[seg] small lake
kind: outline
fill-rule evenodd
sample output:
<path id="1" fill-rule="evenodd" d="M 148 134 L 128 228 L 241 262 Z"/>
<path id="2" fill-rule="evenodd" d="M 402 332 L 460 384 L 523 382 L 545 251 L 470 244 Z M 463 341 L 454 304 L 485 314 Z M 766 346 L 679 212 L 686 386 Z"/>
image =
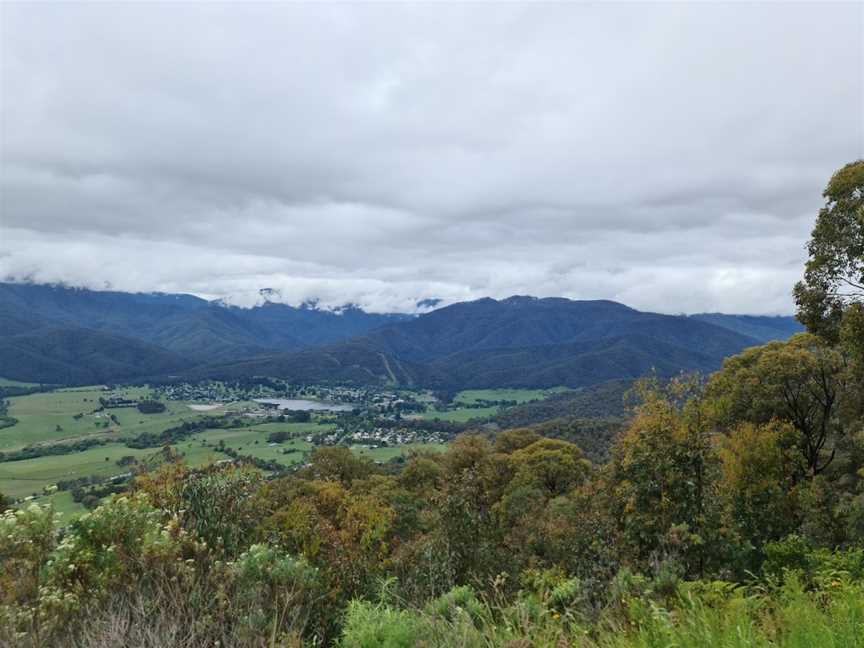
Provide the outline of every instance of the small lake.
<path id="1" fill-rule="evenodd" d="M 263 404 L 272 404 L 277 405 L 279 409 L 283 409 L 299 411 L 349 411 L 353 409 L 353 406 L 342 403 L 309 400 L 303 399 L 254 399 L 255 402 Z"/>
<path id="2" fill-rule="evenodd" d="M 212 404 L 189 404 L 188 406 L 191 410 L 196 411 L 211 411 L 222 407 L 222 403 L 216 403 Z"/>

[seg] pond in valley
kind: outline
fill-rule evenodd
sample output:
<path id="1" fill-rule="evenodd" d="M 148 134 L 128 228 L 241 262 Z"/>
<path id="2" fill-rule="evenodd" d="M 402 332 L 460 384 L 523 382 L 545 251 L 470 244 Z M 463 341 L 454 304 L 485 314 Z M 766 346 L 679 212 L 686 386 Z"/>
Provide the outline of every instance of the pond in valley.
<path id="1" fill-rule="evenodd" d="M 266 404 L 277 405 L 279 409 L 299 411 L 349 411 L 354 408 L 349 404 L 301 399 L 282 399 L 275 398 L 271 399 L 254 399 L 257 403 Z"/>

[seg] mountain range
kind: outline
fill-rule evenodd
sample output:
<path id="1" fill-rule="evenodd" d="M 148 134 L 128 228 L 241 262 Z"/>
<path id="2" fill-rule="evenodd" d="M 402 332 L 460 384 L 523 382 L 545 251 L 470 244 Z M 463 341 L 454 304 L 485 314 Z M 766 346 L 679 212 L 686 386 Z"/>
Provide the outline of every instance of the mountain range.
<path id="1" fill-rule="evenodd" d="M 305 382 L 345 382 L 423 386 L 447 390 L 474 387 L 579 387 L 616 379 L 632 379 L 652 370 L 663 376 L 686 370 L 710 371 L 718 368 L 723 358 L 770 339 L 784 339 L 802 329 L 793 318 L 714 314 L 674 316 L 642 312 L 610 300 L 583 301 L 516 296 L 501 300 L 488 298 L 448 305 L 423 315 L 371 314 L 351 305 L 334 312 L 307 306 L 296 307 L 267 301 L 253 308 L 238 308 L 183 294 L 146 294 L 88 290 L 48 285 L 0 283 L 0 377 L 35 382 L 81 384 L 152 378 L 231 378 L 265 374 Z"/>

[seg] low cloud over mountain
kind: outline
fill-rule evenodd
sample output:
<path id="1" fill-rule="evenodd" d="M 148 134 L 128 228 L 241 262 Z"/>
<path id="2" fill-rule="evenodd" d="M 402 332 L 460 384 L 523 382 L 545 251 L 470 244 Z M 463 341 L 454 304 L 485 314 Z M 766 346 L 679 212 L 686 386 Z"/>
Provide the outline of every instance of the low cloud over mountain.
<path id="1" fill-rule="evenodd" d="M 351 302 L 373 312 L 414 312 L 420 299 L 435 297 L 446 303 L 515 294 L 613 299 L 656 312 L 791 312 L 789 288 L 799 276 L 821 189 L 834 168 L 860 155 L 862 75 L 860 7 L 853 4 L 655 4 L 463 5 L 141 4 L 3 3 L 1 28 L 3 109 L 0 187 L 0 277 L 122 290 L 186 292 L 252 306 L 262 286 L 278 289 L 283 301 L 296 305 L 314 297 L 327 307 Z"/>

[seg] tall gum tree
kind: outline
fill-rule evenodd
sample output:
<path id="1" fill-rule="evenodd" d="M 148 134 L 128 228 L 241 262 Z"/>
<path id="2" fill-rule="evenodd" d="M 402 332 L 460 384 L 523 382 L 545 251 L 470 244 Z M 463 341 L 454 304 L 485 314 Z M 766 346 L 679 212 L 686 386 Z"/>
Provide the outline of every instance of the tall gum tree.
<path id="1" fill-rule="evenodd" d="M 844 166 L 833 175 L 823 194 L 826 204 L 820 211 L 807 248 L 809 255 L 803 279 L 795 287 L 794 292 L 798 318 L 810 331 L 832 342 L 839 341 L 844 315 L 851 305 L 864 303 L 864 160 L 858 160 Z"/>

